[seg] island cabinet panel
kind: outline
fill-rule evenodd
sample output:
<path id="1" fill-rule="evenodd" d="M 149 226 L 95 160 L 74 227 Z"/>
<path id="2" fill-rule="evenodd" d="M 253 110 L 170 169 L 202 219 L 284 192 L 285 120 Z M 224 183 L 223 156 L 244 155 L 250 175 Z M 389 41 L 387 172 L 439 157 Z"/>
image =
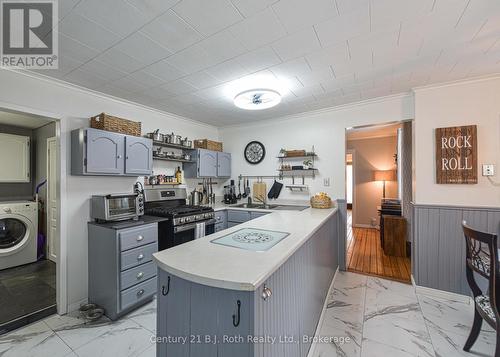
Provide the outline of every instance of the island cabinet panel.
<path id="1" fill-rule="evenodd" d="M 159 339 L 184 337 L 188 339 L 185 344 L 160 342 L 157 347 L 157 357 L 185 357 L 307 357 L 334 274 L 338 266 L 339 245 L 338 224 L 339 215 L 335 213 L 317 229 L 309 239 L 260 285 L 253 291 L 240 291 L 207 286 L 179 278 L 168 273 L 159 268 L 159 279 L 157 335 Z"/>

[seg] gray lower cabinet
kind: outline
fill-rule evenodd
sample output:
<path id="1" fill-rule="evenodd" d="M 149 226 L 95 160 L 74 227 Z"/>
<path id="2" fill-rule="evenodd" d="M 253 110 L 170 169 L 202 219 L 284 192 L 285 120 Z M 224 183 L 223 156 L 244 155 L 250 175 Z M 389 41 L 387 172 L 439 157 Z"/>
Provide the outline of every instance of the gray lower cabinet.
<path id="1" fill-rule="evenodd" d="M 246 211 L 240 210 L 227 210 L 227 224 L 228 228 L 233 227 L 241 223 L 243 223 L 262 216 L 269 214 L 269 212 Z"/>
<path id="2" fill-rule="evenodd" d="M 215 232 L 218 232 L 228 228 L 227 221 L 227 212 L 226 210 L 222 210 L 220 211 L 216 211 L 215 214 L 215 221 L 216 219 L 215 228 Z"/>
<path id="3" fill-rule="evenodd" d="M 95 175 L 128 176 L 148 175 L 152 173 L 152 140 L 147 138 L 137 137 L 96 129 L 87 128 L 85 129 L 76 129 L 71 132 L 71 171 L 72 175 Z"/>
<path id="4" fill-rule="evenodd" d="M 194 162 L 184 164 L 185 176 L 187 178 L 199 178 L 210 177 L 215 178 L 217 177 L 226 178 L 231 176 L 231 154 L 202 149 L 196 149 L 193 153 Z"/>
<path id="5" fill-rule="evenodd" d="M 158 269 L 158 292 L 157 337 L 164 340 L 157 345 L 157 357 L 236 357 L 306 357 L 312 344 L 303 336 L 313 337 L 321 314 L 331 281 L 338 266 L 339 246 L 338 221 L 339 214 L 335 214 L 321 226 L 305 244 L 301 247 L 255 291 L 240 291 L 210 287 L 185 280 L 162 270 Z M 276 338 L 275 342 L 249 341 L 247 336 Z M 263 299 L 262 294 L 265 288 L 273 291 L 270 297 Z M 183 344 L 179 338 L 186 338 Z"/>
<path id="6" fill-rule="evenodd" d="M 88 244 L 89 302 L 96 303 L 104 308 L 106 316 L 114 320 L 133 309 L 151 300 L 157 291 L 157 269 L 152 259 L 152 254 L 158 251 L 158 230 L 157 223 L 146 224 L 130 228 L 118 229 L 90 222 L 88 226 Z"/>

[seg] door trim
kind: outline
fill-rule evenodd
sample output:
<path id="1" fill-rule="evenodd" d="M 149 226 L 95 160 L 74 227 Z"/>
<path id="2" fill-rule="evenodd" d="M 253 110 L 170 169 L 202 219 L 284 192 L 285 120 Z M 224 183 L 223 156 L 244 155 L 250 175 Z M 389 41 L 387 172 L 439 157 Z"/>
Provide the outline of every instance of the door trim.
<path id="1" fill-rule="evenodd" d="M 50 245 L 50 213 L 51 209 L 50 194 L 50 183 L 51 179 L 50 174 L 50 144 L 55 143 L 56 147 L 55 158 L 56 166 L 58 161 L 57 152 L 57 137 L 47 138 L 46 153 L 47 162 L 46 163 L 47 183 L 46 196 L 46 215 L 47 245 L 47 258 L 52 261 L 57 263 L 57 254 L 54 258 L 50 254 L 51 250 L 49 249 Z M 59 229 L 59 221 L 56 225 L 56 230 L 55 237 L 51 237 L 53 241 L 57 248 L 57 238 L 60 234 Z M 52 179 L 56 180 L 56 188 L 57 186 L 57 165 L 56 167 L 56 177 L 52 178 Z M 56 218 L 57 220 L 59 210 L 56 206 Z M 56 201 L 58 201 L 57 196 L 57 188 L 56 191 Z"/>

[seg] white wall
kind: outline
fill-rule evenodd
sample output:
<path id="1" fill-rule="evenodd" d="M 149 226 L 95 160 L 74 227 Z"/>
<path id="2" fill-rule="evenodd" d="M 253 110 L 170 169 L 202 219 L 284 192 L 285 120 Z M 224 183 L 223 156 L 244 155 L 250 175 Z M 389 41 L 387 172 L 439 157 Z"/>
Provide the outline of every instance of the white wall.
<path id="1" fill-rule="evenodd" d="M 317 166 L 319 173 L 315 179 L 307 179 L 306 184 L 310 185 L 310 193 L 325 191 L 334 198 L 345 198 L 345 129 L 350 127 L 399 121 L 413 118 L 413 101 L 411 95 L 404 95 L 384 98 L 349 106 L 333 108 L 316 112 L 311 112 L 291 117 L 262 122 L 256 122 L 240 126 L 221 128 L 220 134 L 224 144 L 225 151 L 231 152 L 233 157 L 233 178 L 240 174 L 257 175 L 276 175 L 279 162 L 277 156 L 280 148 L 293 149 L 305 149 L 310 150 L 313 144 L 318 155 Z M 265 145 L 267 153 L 263 162 L 257 165 L 251 165 L 246 162 L 243 156 L 245 145 L 252 140 L 259 140 Z M 309 198 L 309 193 L 292 193 L 284 189 L 280 198 L 291 199 L 298 199 Z M 330 178 L 330 186 L 326 188 L 323 184 L 323 178 Z M 268 180 L 268 187 L 273 182 Z M 292 182 L 287 178 L 286 183 Z"/>
<path id="2" fill-rule="evenodd" d="M 387 137 L 369 138 L 347 141 L 347 148 L 355 150 L 353 161 L 354 170 L 355 190 L 353 208 L 353 226 L 371 226 L 374 219 L 375 225 L 379 225 L 377 206 L 380 206 L 383 195 L 383 182 L 379 182 L 373 181 L 373 170 L 396 170 L 396 166 L 393 155 L 397 153 L 397 136 L 385 136 Z M 397 181 L 386 181 L 386 198 L 398 198 L 398 185 Z"/>
<path id="3" fill-rule="evenodd" d="M 416 189 L 414 198 L 416 203 L 470 206 L 491 206 L 496 207 L 500 205 L 500 189 L 491 184 L 486 178 L 481 176 L 481 164 L 496 164 L 496 170 L 495 181 L 500 181 L 498 173 L 500 161 L 500 77 L 459 83 L 443 86 L 424 88 L 415 90 L 415 151 Z M 478 184 L 470 185 L 451 185 L 435 184 L 435 151 L 434 128 L 474 124 L 478 125 Z"/>
<path id="4" fill-rule="evenodd" d="M 89 218 L 89 197 L 93 194 L 131 191 L 136 178 L 98 177 L 86 177 L 70 176 L 70 155 L 69 151 L 70 143 L 69 130 L 81 127 L 88 127 L 88 117 L 103 112 L 142 122 L 143 126 L 142 132 L 146 133 L 158 128 L 166 132 L 174 132 L 192 138 L 201 138 L 218 139 L 218 131 L 215 127 L 194 122 L 175 116 L 148 109 L 144 107 L 121 101 L 51 81 L 30 76 L 7 70 L 0 70 L 0 106 L 32 113 L 50 113 L 63 121 L 61 138 L 69 152 L 62 152 L 63 162 L 68 173 L 65 192 L 67 207 L 62 213 L 63 217 L 67 222 L 67 231 L 61 232 L 61 239 L 67 241 L 68 271 L 67 279 L 68 287 L 67 298 L 69 307 L 77 307 L 79 303 L 87 298 L 87 224 Z"/>

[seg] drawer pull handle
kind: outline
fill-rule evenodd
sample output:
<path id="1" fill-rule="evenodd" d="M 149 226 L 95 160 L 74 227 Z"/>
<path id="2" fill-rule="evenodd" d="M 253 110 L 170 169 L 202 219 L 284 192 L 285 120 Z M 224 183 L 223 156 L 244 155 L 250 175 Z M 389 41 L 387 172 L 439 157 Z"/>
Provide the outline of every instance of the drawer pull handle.
<path id="1" fill-rule="evenodd" d="M 138 296 L 142 296 L 144 293 L 145 292 L 144 289 L 142 289 L 138 291 L 137 294 Z"/>
<path id="2" fill-rule="evenodd" d="M 144 274 L 143 272 L 139 272 L 137 275 L 137 279 L 142 279 Z"/>
<path id="3" fill-rule="evenodd" d="M 137 260 L 140 261 L 144 258 L 144 256 L 142 253 L 137 256 Z"/>
<path id="4" fill-rule="evenodd" d="M 234 327 L 238 327 L 240 323 L 241 301 L 239 300 L 237 300 L 237 316 L 233 314 L 232 316 L 233 324 Z M 237 322 L 236 320 L 237 317 Z"/>
<path id="5" fill-rule="evenodd" d="M 167 280 L 167 286 L 165 290 L 165 286 L 162 286 L 162 295 L 165 296 L 169 294 L 170 288 L 170 279 L 171 281 L 170 275 Z"/>
<path id="6" fill-rule="evenodd" d="M 141 235 L 138 235 L 137 240 L 139 242 L 143 240 L 145 238 Z"/>

